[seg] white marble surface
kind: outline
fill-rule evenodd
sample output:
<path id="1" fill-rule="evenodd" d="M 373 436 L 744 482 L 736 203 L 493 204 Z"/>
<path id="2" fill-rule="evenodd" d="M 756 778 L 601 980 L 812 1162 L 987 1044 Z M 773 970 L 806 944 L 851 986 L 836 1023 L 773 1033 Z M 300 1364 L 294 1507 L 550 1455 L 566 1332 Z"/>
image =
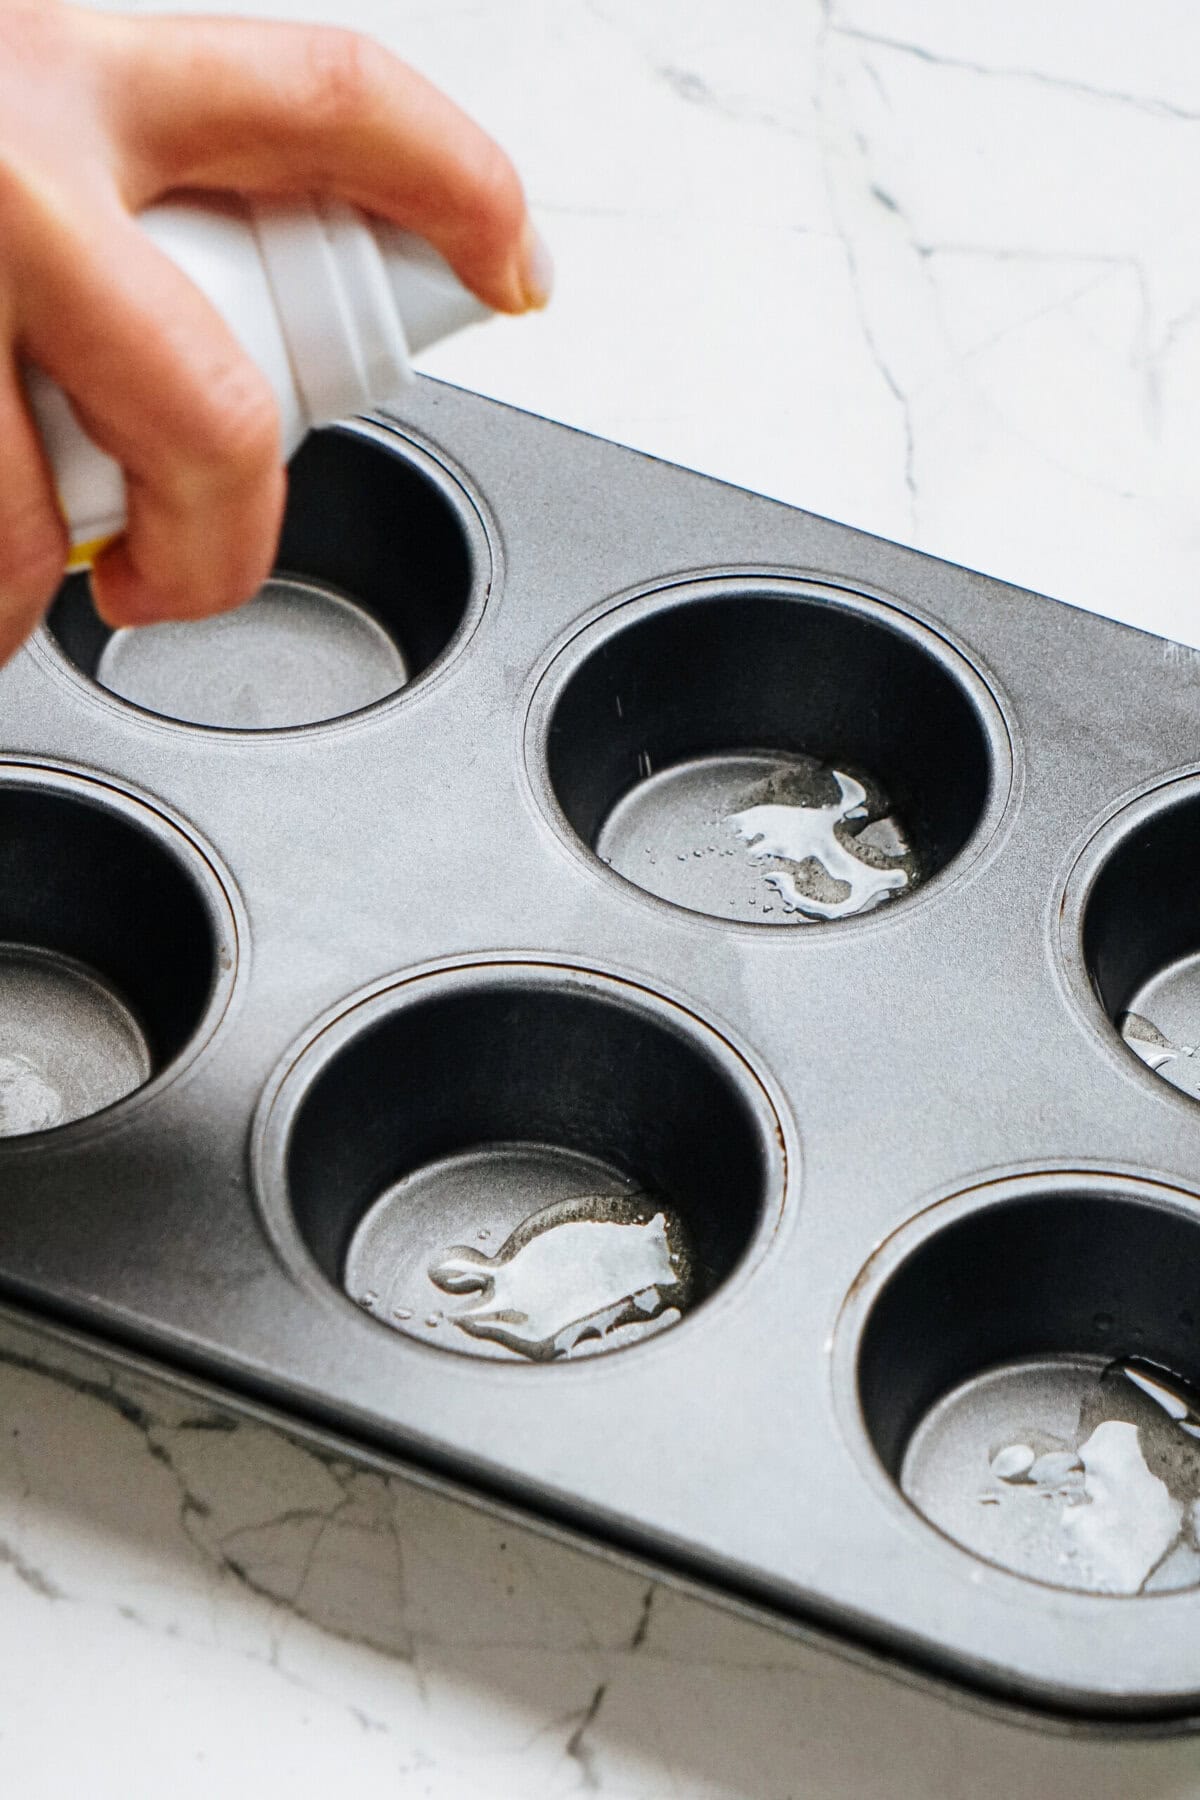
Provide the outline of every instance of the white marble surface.
<path id="1" fill-rule="evenodd" d="M 479 330 L 427 359 L 432 372 L 1062 597 L 1200 644 L 1196 435 L 1200 413 L 1200 14 L 1182 0 L 961 3 L 927 0 L 352 0 L 336 16 L 376 30 L 479 114 L 514 151 L 560 265 L 559 297 L 545 319 Z M 403 1485 L 320 1458 L 269 1429 L 228 1419 L 13 1326 L 0 1327 L 0 1790 L 24 1800 L 319 1796 L 356 1790 L 432 1800 L 549 1800 L 591 1792 L 637 1800 L 1173 1800 L 1200 1795 L 1200 1741 L 1118 1746 L 1045 1738 L 960 1711 Z M 248 9 L 332 16 L 329 0 Z"/>

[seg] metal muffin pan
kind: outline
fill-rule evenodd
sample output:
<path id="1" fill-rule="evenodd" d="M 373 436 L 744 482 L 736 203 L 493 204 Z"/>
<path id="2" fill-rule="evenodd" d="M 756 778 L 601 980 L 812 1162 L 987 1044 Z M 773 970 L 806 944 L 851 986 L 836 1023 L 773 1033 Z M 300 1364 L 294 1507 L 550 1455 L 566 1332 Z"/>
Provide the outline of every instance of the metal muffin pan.
<path id="1" fill-rule="evenodd" d="M 205 625 L 110 635 L 73 579 L 35 640 L 0 673 L 0 1290 L 5 1302 L 455 1489 L 971 1698 L 1075 1729 L 1182 1729 L 1200 1718 L 1200 1090 L 1200 754 L 1196 654 L 428 380 L 405 412 L 320 433 L 297 457 L 277 577 L 246 613 Z"/>

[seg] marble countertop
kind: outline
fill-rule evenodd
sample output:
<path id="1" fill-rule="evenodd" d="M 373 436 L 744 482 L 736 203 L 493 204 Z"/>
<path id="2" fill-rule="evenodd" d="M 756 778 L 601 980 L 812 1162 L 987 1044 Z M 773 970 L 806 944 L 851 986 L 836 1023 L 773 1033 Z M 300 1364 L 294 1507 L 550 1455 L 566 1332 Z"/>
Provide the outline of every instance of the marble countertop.
<path id="1" fill-rule="evenodd" d="M 1200 15 L 1182 0 L 1123 5 L 854 0 L 354 0 L 336 16 L 377 32 L 478 114 L 514 152 L 559 265 L 558 297 L 545 318 L 471 332 L 425 359 L 430 373 L 1200 646 L 1200 460 Z M 962 1710 L 406 1484 L 352 1466 L 10 1323 L 0 1325 L 0 1789 L 24 1800 L 180 1800 L 217 1795 L 295 1800 L 354 1790 L 434 1800 L 553 1800 L 590 1792 L 635 1800 L 1173 1800 L 1200 1795 L 1200 1743 L 1186 1740 L 1117 1745 L 1043 1736 Z M 327 0 L 244 9 L 331 17 Z"/>

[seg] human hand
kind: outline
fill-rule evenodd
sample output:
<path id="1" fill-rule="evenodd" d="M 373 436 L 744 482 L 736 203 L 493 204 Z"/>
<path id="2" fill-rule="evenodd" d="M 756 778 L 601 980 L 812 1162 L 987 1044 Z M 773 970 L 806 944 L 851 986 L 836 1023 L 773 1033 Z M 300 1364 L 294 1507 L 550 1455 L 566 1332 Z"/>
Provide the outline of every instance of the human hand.
<path id="1" fill-rule="evenodd" d="M 276 404 L 269 386 L 210 303 L 141 230 L 134 215 L 169 192 L 187 190 L 334 194 L 427 237 L 486 304 L 510 313 L 545 304 L 551 279 L 548 259 L 529 219 L 520 182 L 506 155 L 441 93 L 375 42 L 340 28 L 193 16 L 139 18 L 94 13 L 53 0 L 0 0 L 0 661 L 36 626 L 64 573 L 68 540 L 47 461 L 26 403 L 21 365 L 36 364 L 65 391 L 89 435 L 126 473 L 129 525 L 96 559 L 91 581 L 97 608 L 111 626 L 208 615 L 241 603 L 259 588 L 274 558 L 285 493 Z"/>

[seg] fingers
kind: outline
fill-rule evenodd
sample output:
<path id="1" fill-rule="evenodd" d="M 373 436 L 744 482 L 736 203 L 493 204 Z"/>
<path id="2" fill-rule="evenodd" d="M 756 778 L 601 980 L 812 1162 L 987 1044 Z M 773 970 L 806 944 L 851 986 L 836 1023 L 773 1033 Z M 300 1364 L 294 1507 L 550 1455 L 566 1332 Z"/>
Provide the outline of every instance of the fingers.
<path id="1" fill-rule="evenodd" d="M 125 201 L 135 210 L 170 187 L 232 188 L 263 193 L 332 192 L 423 235 L 441 251 L 467 285 L 491 306 L 513 313 L 544 304 L 549 294 L 550 262 L 529 220 L 521 184 L 510 161 L 491 139 L 436 88 L 374 41 L 338 28 L 223 18 L 108 18 L 94 22 L 108 34 L 110 76 L 102 92 L 110 127 L 127 156 Z"/>
<path id="2" fill-rule="evenodd" d="M 52 480 L 14 362 L 8 356 L 0 360 L 0 661 L 5 661 L 36 626 L 62 578 L 67 549 L 67 535 L 55 498 Z"/>
<path id="3" fill-rule="evenodd" d="M 546 302 L 551 274 L 512 165 L 491 139 L 421 77 L 372 41 L 341 29 L 204 18 L 133 18 L 60 6 L 53 0 L 0 0 L 0 659 L 30 630 L 57 583 L 67 548 L 51 480 L 16 370 L 28 360 L 66 391 L 86 432 L 123 467 L 128 484 L 129 529 L 94 565 L 93 588 L 101 613 L 114 625 L 203 616 L 250 598 L 270 570 L 285 492 L 276 408 L 267 384 L 208 302 L 140 230 L 130 213 L 179 188 L 233 188 L 263 193 L 332 192 L 430 239 L 485 302 L 513 312 Z"/>
<path id="4" fill-rule="evenodd" d="M 100 614 L 113 626 L 204 616 L 239 604 L 255 592 L 270 570 L 282 515 L 284 487 L 277 408 L 268 384 L 205 298 L 114 203 L 89 223 L 96 242 L 82 241 L 78 226 L 50 234 L 27 264 L 20 293 L 19 336 L 23 352 L 67 392 L 85 430 L 125 470 L 129 504 L 127 532 L 93 565 L 93 591 Z M 57 574 L 64 566 L 60 538 Z"/>

